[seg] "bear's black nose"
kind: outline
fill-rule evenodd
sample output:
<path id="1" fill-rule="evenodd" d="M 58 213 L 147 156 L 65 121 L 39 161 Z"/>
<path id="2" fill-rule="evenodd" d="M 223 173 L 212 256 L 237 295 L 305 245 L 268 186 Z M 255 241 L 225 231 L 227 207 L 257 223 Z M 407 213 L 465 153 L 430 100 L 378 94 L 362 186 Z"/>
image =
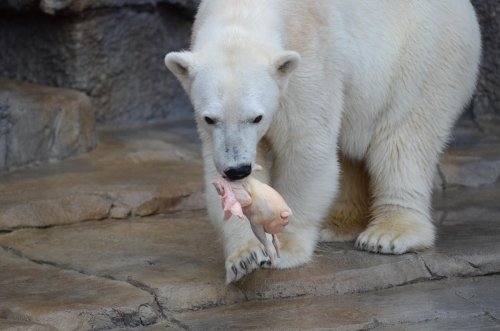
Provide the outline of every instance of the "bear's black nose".
<path id="1" fill-rule="evenodd" d="M 229 180 L 237 180 L 242 179 L 250 175 L 251 174 L 252 166 L 250 165 L 242 165 L 233 168 L 229 168 L 224 171 L 224 173 Z"/>

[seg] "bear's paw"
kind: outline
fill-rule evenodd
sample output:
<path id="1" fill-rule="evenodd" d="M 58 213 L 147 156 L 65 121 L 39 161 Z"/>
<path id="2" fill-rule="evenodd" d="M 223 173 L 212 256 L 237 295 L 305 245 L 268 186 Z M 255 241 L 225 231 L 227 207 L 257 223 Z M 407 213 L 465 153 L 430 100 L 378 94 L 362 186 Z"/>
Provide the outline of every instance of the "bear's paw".
<path id="1" fill-rule="evenodd" d="M 369 224 L 367 229 L 360 234 L 357 239 L 355 244 L 356 248 L 376 253 L 389 254 L 403 254 L 410 251 L 416 251 L 431 247 L 435 239 L 435 232 L 434 225 L 428 220 L 411 213 L 398 212 L 392 214 L 381 216 L 375 219 Z"/>
<path id="2" fill-rule="evenodd" d="M 270 258 L 262 245 L 257 240 L 253 240 L 245 246 L 237 250 L 227 257 L 225 265 L 226 271 L 226 284 L 237 281 L 256 270 L 262 267 L 270 267 Z"/>

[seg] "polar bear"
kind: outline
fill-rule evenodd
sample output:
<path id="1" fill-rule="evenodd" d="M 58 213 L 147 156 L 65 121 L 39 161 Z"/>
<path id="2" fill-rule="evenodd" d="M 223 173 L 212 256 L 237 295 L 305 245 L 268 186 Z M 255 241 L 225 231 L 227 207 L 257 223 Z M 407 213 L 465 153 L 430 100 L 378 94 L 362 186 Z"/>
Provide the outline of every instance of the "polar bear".
<path id="1" fill-rule="evenodd" d="M 356 240 L 355 245 L 358 249 L 387 254 L 400 254 L 433 246 L 435 231 L 430 212 L 432 184 L 439 155 L 460 112 L 469 101 L 475 87 L 481 50 L 480 33 L 474 10 L 468 0 L 351 1 L 339 0 L 317 1 L 289 0 L 206 0 L 201 3 L 194 24 L 190 51 L 168 53 L 164 62 L 179 80 L 192 101 L 202 146 L 208 214 L 223 240 L 226 263 L 226 281 L 231 283 L 265 264 L 268 258 L 246 222 L 239 220 L 224 222 L 219 199 L 210 182 L 221 174 L 233 180 L 248 176 L 256 164 L 268 164 L 261 178 L 281 193 L 293 211 L 291 222 L 280 236 L 282 249 L 277 268 L 295 267 L 310 261 L 316 244 L 321 240 Z"/>

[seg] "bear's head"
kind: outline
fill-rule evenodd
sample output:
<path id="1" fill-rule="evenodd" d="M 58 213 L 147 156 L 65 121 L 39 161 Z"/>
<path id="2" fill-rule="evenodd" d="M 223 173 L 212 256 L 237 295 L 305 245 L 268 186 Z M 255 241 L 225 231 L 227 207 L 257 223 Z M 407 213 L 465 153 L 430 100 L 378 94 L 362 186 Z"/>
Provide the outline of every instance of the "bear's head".
<path id="1" fill-rule="evenodd" d="M 205 152 L 211 151 L 217 171 L 232 180 L 244 178 L 250 174 L 256 161 L 257 146 L 272 124 L 273 117 L 279 107 L 281 98 L 285 91 L 290 75 L 298 65 L 300 60 L 299 53 L 292 51 L 264 51 L 258 47 L 228 48 L 222 49 L 206 49 L 189 52 L 173 52 L 166 55 L 165 62 L 169 70 L 177 77 L 188 94 L 194 107 L 198 130 L 205 147 Z"/>

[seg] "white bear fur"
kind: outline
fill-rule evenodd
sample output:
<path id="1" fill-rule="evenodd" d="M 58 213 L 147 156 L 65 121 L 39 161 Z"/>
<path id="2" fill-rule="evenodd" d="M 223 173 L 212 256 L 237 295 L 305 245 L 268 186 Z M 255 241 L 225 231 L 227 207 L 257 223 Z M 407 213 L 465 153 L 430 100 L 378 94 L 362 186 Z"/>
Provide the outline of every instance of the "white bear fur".
<path id="1" fill-rule="evenodd" d="M 266 259 L 247 222 L 235 220 L 223 221 L 219 198 L 210 183 L 227 168 L 245 163 L 265 163 L 265 146 L 270 149 L 272 161 L 263 178 L 282 194 L 294 213 L 291 223 L 280 237 L 283 247 L 278 267 L 287 268 L 310 262 L 317 240 L 355 240 L 358 248 L 375 252 L 399 254 L 432 246 L 436 237 L 430 214 L 430 199 L 436 164 L 454 123 L 473 93 L 481 54 L 480 32 L 474 10 L 468 0 L 353 0 L 304 1 L 300 0 L 206 0 L 201 3 L 193 30 L 191 51 L 166 54 L 165 62 L 168 68 L 176 75 L 191 98 L 203 147 L 208 213 L 224 242 L 227 282 L 235 281 L 257 268 Z M 358 237 L 360 223 L 345 233 L 338 233 L 335 228 L 321 228 L 339 190 L 338 150 L 348 162 L 361 163 L 369 182 L 370 194 L 361 194 L 361 185 L 356 184 L 357 172 L 347 171 L 343 181 L 350 196 L 364 196 L 369 201 L 353 201 L 342 204 L 340 215 L 346 216 L 343 226 L 349 228 L 349 218 L 356 218 L 360 209 L 368 209 L 370 223 Z M 259 115 L 263 116 L 261 123 L 251 123 Z M 210 117 L 216 124 L 207 124 L 205 117 Z"/>

